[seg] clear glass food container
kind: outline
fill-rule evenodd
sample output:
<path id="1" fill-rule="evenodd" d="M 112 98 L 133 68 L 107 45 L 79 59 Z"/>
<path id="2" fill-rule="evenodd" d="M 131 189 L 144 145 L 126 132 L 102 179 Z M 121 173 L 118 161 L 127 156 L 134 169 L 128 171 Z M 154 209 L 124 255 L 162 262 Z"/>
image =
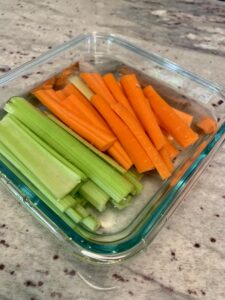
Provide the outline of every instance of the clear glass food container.
<path id="1" fill-rule="evenodd" d="M 154 173 L 143 176 L 144 189 L 142 193 L 135 198 L 130 206 L 122 211 L 109 207 L 99 216 L 103 227 L 96 233 L 89 232 L 84 228 L 77 226 L 76 232 L 67 225 L 49 208 L 39 198 L 35 193 L 35 188 L 31 190 L 26 185 L 23 174 L 20 174 L 0 156 L 0 179 L 20 202 L 41 222 L 62 241 L 65 249 L 69 249 L 73 256 L 82 277 L 93 286 L 103 288 L 112 288 L 112 285 L 103 284 L 102 278 L 107 277 L 102 270 L 106 271 L 108 266 L 125 261 L 147 247 L 171 215 L 195 182 L 221 145 L 225 137 L 225 125 L 224 121 L 225 111 L 225 91 L 222 87 L 201 78 L 187 71 L 170 61 L 152 53 L 144 50 L 112 34 L 91 33 L 81 35 L 66 43 L 15 69 L 0 77 L 1 109 L 1 118 L 5 114 L 2 108 L 6 102 L 14 95 L 26 95 L 32 89 L 67 68 L 86 70 L 96 70 L 102 73 L 111 72 L 117 75 L 131 72 L 135 72 L 144 87 L 149 82 L 170 103 L 177 108 L 194 115 L 193 128 L 197 131 L 196 122 L 205 116 L 211 116 L 218 123 L 218 130 L 213 134 L 208 135 L 200 134 L 200 138 L 196 144 L 182 152 L 176 160 L 174 173 L 168 180 L 163 181 Z"/>

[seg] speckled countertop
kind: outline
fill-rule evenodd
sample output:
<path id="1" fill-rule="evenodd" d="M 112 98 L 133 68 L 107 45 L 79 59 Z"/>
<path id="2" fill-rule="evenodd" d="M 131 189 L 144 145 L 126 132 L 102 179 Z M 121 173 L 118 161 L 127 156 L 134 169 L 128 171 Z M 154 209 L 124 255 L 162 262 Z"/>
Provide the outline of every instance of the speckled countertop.
<path id="1" fill-rule="evenodd" d="M 64 251 L 60 243 L 44 228 L 1 186 L 0 195 L 0 300 L 65 299 L 71 300 L 124 299 L 169 300 L 198 299 L 221 300 L 225 299 L 225 228 L 224 224 L 225 214 L 225 148 L 224 146 L 211 163 L 192 191 L 147 251 L 125 266 L 116 267 L 107 274 L 108 278 L 118 282 L 121 288 L 110 292 L 102 292 L 91 289 L 78 276 L 76 266 Z M 224 84 L 225 72 L 225 3 L 220 1 L 199 0 L 151 1 L 118 0 L 110 1 L 87 0 L 67 1 L 58 0 L 54 1 L 15 0 L 7 1 L 0 0 L 0 35 L 1 39 L 0 52 L 0 72 L 3 72 L 37 56 L 54 46 L 66 41 L 80 33 L 94 30 L 115 32 L 128 36 L 129 40 L 143 47 L 173 60 L 190 70 L 220 84 Z"/>

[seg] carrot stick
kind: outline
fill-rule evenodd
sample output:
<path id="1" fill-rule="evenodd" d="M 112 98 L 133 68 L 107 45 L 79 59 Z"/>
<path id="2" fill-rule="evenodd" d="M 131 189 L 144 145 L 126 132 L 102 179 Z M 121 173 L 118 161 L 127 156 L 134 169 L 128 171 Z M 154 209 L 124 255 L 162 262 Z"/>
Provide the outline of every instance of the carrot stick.
<path id="1" fill-rule="evenodd" d="M 116 139 L 110 137 L 100 130 L 85 122 L 80 118 L 71 113 L 54 100 L 47 95 L 44 90 L 39 90 L 33 93 L 40 101 L 43 104 L 54 114 L 72 129 L 80 135 L 98 148 L 99 150 L 104 151 L 108 149 L 115 141 Z"/>
<path id="2" fill-rule="evenodd" d="M 100 127 L 100 123 L 102 123 L 102 128 L 104 128 L 106 130 L 111 131 L 107 124 L 101 116 L 96 110 L 89 102 L 90 100 L 85 97 L 74 85 L 75 84 L 70 83 L 63 89 L 64 93 L 69 95 L 72 94 L 76 97 L 76 101 L 77 107 L 79 104 L 82 108 L 83 107 L 85 106 L 84 110 L 89 110 L 90 112 L 96 120 L 98 119 L 97 123 L 98 123 Z"/>
<path id="3" fill-rule="evenodd" d="M 151 161 L 144 150 L 138 142 L 134 135 L 130 131 L 129 129 L 116 114 L 112 109 L 108 103 L 99 95 L 94 95 L 91 100 L 92 103 L 102 116 L 111 128 L 114 133 L 129 156 L 139 172 L 143 172 L 151 170 L 153 166 Z"/>
<path id="4" fill-rule="evenodd" d="M 137 120 L 133 116 L 130 112 L 119 103 L 112 105 L 113 109 L 124 122 L 135 136 L 145 151 L 155 167 L 159 173 L 162 179 L 167 179 L 170 175 L 170 173 L 165 163 L 158 152 L 155 148 L 146 134 L 144 130 Z"/>
<path id="5" fill-rule="evenodd" d="M 136 115 L 156 147 L 157 150 L 161 149 L 165 144 L 165 139 L 158 124 L 154 114 L 150 106 L 148 101 L 145 97 L 139 84 L 134 74 L 127 75 L 123 75 L 121 79 L 121 83 L 126 93 Z"/>
<path id="6" fill-rule="evenodd" d="M 55 91 L 55 94 L 58 99 L 62 101 L 63 100 L 64 100 L 66 96 L 63 92 L 62 90 L 59 90 Z"/>
<path id="7" fill-rule="evenodd" d="M 196 125 L 204 131 L 204 133 L 209 134 L 215 132 L 217 128 L 217 124 L 216 123 L 213 119 L 209 117 L 206 117 L 201 120 L 201 121 L 197 123 L 198 124 Z"/>
<path id="8" fill-rule="evenodd" d="M 47 95 L 50 95 L 48 96 L 54 99 L 54 100 L 60 103 L 62 101 L 60 97 L 58 97 L 55 90 L 51 89 L 45 91 Z"/>
<path id="9" fill-rule="evenodd" d="M 166 165 L 168 170 L 171 172 L 174 170 L 174 167 L 172 162 L 170 156 L 165 147 L 163 147 L 159 152 L 163 160 Z"/>
<path id="10" fill-rule="evenodd" d="M 95 73 L 81 73 L 80 76 L 85 82 L 91 90 L 95 93 L 99 95 L 103 98 L 110 104 L 116 102 L 116 101 L 111 94 L 105 84 L 100 75 L 101 74 Z"/>
<path id="11" fill-rule="evenodd" d="M 167 104 L 151 86 L 147 86 L 144 90 L 145 95 L 147 96 L 154 111 L 164 126 L 165 125 L 166 129 L 182 147 L 187 147 L 195 143 L 198 138 L 198 134 L 194 132 L 191 128 L 186 125 L 182 120 L 174 111 L 171 107 L 171 106 Z"/>
<path id="12" fill-rule="evenodd" d="M 85 99 L 76 97 L 74 94 L 72 94 L 66 98 L 62 103 L 64 106 L 71 107 L 72 110 L 75 111 L 79 112 L 83 119 L 91 124 L 96 127 L 97 127 L 102 130 L 105 134 L 111 136 L 112 138 L 116 138 L 108 126 L 92 105 Z"/>
<path id="13" fill-rule="evenodd" d="M 173 109 L 175 112 L 183 121 L 184 122 L 190 127 L 192 123 L 193 119 L 193 116 L 187 113 L 174 108 Z"/>
<path id="14" fill-rule="evenodd" d="M 130 105 L 129 101 L 128 100 L 123 93 L 116 80 L 113 74 L 111 73 L 109 73 L 105 75 L 104 74 L 103 79 L 104 81 L 110 91 L 116 100 L 129 110 L 132 114 L 136 117 L 133 110 Z"/>
<path id="15" fill-rule="evenodd" d="M 170 157 L 170 159 L 173 159 L 179 154 L 179 150 L 176 149 L 175 146 L 174 147 L 166 137 L 166 145 L 165 143 L 164 147 L 167 151 Z"/>
<path id="16" fill-rule="evenodd" d="M 76 94 L 77 89 L 75 87 L 72 83 L 69 83 L 64 87 L 63 92 L 65 95 L 70 96 L 72 94 Z"/>
<path id="17" fill-rule="evenodd" d="M 133 164 L 131 160 L 123 148 L 119 141 L 116 141 L 107 151 L 123 168 L 127 170 L 130 169 Z"/>
<path id="18" fill-rule="evenodd" d="M 113 135 L 113 134 L 107 123 L 105 123 L 104 119 L 99 114 L 96 110 L 80 92 L 72 83 L 69 83 L 63 90 L 65 94 L 77 96 L 75 101 L 74 101 L 75 100 L 70 98 L 69 102 L 73 101 L 72 106 L 76 105 L 76 109 L 79 108 L 78 110 L 82 110 L 79 115 L 87 121 L 87 117 L 88 113 L 86 113 L 86 108 L 91 110 L 89 111 L 92 112 L 92 118 L 89 120 L 93 125 L 101 127 L 101 124 L 102 125 L 102 129 L 107 131 Z M 122 166 L 127 170 L 130 169 L 130 168 L 133 164 L 129 157 L 121 145 L 117 140 L 108 150 L 107 152 Z M 98 120 L 97 122 L 95 122 L 94 117 L 95 115 Z M 87 106 L 84 109 L 83 105 Z M 100 121 L 102 124 L 99 123 L 98 121 Z M 66 98 L 65 100 L 65 101 L 69 98 Z M 66 106 L 69 104 L 64 104 Z M 64 101 L 61 103 L 62 105 Z"/>

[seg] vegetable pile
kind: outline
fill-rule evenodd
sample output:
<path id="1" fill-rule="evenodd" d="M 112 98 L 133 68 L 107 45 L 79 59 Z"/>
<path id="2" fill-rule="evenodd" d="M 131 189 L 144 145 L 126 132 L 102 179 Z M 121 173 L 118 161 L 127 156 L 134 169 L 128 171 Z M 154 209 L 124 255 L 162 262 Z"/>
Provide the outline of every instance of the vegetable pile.
<path id="1" fill-rule="evenodd" d="M 40 191 L 40 198 L 72 228 L 78 223 L 95 232 L 101 224 L 88 207 L 90 205 L 100 212 L 104 211 L 109 202 L 117 209 L 122 209 L 129 205 L 134 195 L 141 192 L 140 173 L 148 172 L 155 169 L 163 180 L 169 178 L 174 168 L 173 159 L 180 153 L 176 146 L 188 147 L 197 141 L 198 135 L 191 127 L 193 116 L 172 107 L 156 92 L 152 86 L 148 86 L 142 89 L 134 73 L 122 76 L 119 82 L 112 73 L 102 76 L 97 73 L 81 73 L 80 76 L 72 76 L 60 89 L 55 90 L 51 79 L 45 87 L 35 89 L 32 93 L 48 110 L 43 111 L 39 110 L 23 98 L 17 97 L 11 98 L 4 108 L 7 114 L 0 122 L 0 153 L 8 161 L 21 173 L 27 178 L 30 183 Z M 212 120 L 208 118 L 199 123 L 199 127 L 208 134 L 215 130 L 215 125 Z"/>

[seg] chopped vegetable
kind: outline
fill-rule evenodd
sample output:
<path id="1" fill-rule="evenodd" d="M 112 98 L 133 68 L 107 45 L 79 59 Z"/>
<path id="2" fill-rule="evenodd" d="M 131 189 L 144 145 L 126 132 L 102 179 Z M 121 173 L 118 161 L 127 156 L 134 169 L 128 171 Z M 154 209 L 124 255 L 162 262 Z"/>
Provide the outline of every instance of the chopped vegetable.
<path id="1" fill-rule="evenodd" d="M 179 149 L 178 151 L 177 149 L 168 139 L 167 137 L 166 139 L 166 145 L 165 143 L 164 147 L 167 151 L 170 157 L 170 159 L 174 159 L 179 153 Z"/>
<path id="2" fill-rule="evenodd" d="M 168 152 L 164 146 L 159 152 L 164 162 L 167 167 L 167 169 L 170 171 L 168 172 L 172 172 L 174 169 L 174 167 L 172 161 Z"/>
<path id="3" fill-rule="evenodd" d="M 104 99 L 110 104 L 117 102 L 109 91 L 103 80 L 99 74 L 97 73 L 81 73 L 80 76 L 91 90 L 95 93 L 99 95 Z"/>
<path id="4" fill-rule="evenodd" d="M 140 144 L 159 173 L 162 179 L 167 179 L 170 175 L 170 173 L 165 163 L 158 152 L 155 148 L 139 123 L 133 115 L 125 108 L 119 103 L 112 105 L 112 107 L 114 110 L 124 122 L 135 136 Z"/>
<path id="5" fill-rule="evenodd" d="M 126 170 L 129 170 L 133 164 L 127 153 L 126 153 L 124 149 L 119 141 L 116 141 L 107 151 L 111 156 L 112 157 Z"/>
<path id="6" fill-rule="evenodd" d="M 95 208 L 101 212 L 105 210 L 106 206 L 106 204 L 110 198 L 108 194 L 106 193 L 101 189 L 94 183 L 91 181 L 89 180 L 83 184 L 80 188 L 79 190 L 79 194 L 92 204 Z"/>
<path id="7" fill-rule="evenodd" d="M 93 152 L 113 167 L 120 173 L 122 174 L 126 173 L 126 169 L 125 169 L 119 165 L 119 164 L 104 153 L 100 151 L 77 134 L 65 125 L 59 120 L 57 118 L 50 114 L 47 114 L 48 117 L 58 125 L 73 136 L 79 141 L 86 146 Z M 116 147 L 117 142 L 116 142 L 107 150 L 110 151 L 114 147 Z"/>
<path id="8" fill-rule="evenodd" d="M 153 87 L 149 86 L 143 89 L 146 96 L 150 101 L 151 106 L 155 113 L 167 130 L 182 147 L 187 147 L 191 145 L 196 142 L 198 138 L 198 134 L 196 133 L 183 122 L 181 118 L 177 115 L 171 107 L 171 106 L 167 104 L 153 88 Z"/>
<path id="9" fill-rule="evenodd" d="M 61 106 L 46 94 L 44 90 L 39 90 L 34 92 L 34 94 L 41 102 L 43 104 L 53 113 L 58 117 L 71 128 L 92 143 L 98 148 L 102 151 L 106 150 L 115 142 L 115 138 L 110 137 L 103 132 L 97 128 L 95 128 L 86 122 L 85 122 L 80 118 L 72 114 Z"/>
<path id="10" fill-rule="evenodd" d="M 70 77 L 70 79 L 69 79 L 72 84 L 74 84 L 77 89 L 89 100 L 91 99 L 94 94 L 86 85 L 78 76 L 72 76 L 74 77 Z"/>
<path id="11" fill-rule="evenodd" d="M 143 126 L 146 131 L 154 144 L 157 150 L 161 149 L 165 144 L 165 139 L 150 106 L 148 102 L 143 93 L 139 83 L 134 73 L 128 75 L 124 75 L 121 79 L 121 83 L 134 110 L 140 122 Z"/>
<path id="12" fill-rule="evenodd" d="M 110 91 L 116 100 L 129 110 L 130 112 L 131 113 L 136 117 L 132 108 L 128 100 L 123 93 L 116 80 L 113 74 L 111 73 L 109 73 L 105 75 L 104 74 L 103 79 L 104 81 Z"/>
<path id="13" fill-rule="evenodd" d="M 217 127 L 217 125 L 215 121 L 211 118 L 210 117 L 206 117 L 204 118 L 200 121 L 197 124 L 197 126 L 203 130 L 205 134 L 210 134 L 216 131 Z"/>
<path id="14" fill-rule="evenodd" d="M 31 130 L 73 164 L 83 172 L 104 191 L 113 199 L 118 203 L 127 197 L 133 190 L 133 185 L 113 168 L 101 159 L 76 139 L 63 129 L 61 128 L 36 109 L 23 98 L 14 97 L 5 105 L 5 110 L 15 116 Z"/>
<path id="15" fill-rule="evenodd" d="M 99 95 L 93 96 L 91 101 L 96 108 L 111 128 L 117 137 L 139 172 L 143 172 L 151 170 L 153 166 L 151 161 L 144 150 L 140 145 L 135 137 L 128 128 L 121 120 L 112 109 L 108 103 Z"/>
<path id="16" fill-rule="evenodd" d="M 190 127 L 192 123 L 193 119 L 193 116 L 187 113 L 174 108 L 173 109 L 175 112 L 183 121 L 185 123 Z"/>
<path id="17" fill-rule="evenodd" d="M 0 123 L 0 129 L 1 141 L 7 148 L 11 150 L 16 157 L 34 174 L 38 177 L 39 181 L 43 184 L 56 199 L 59 199 L 65 196 L 72 191 L 81 180 L 80 176 L 78 175 L 56 158 L 52 155 L 20 127 L 18 125 L 8 114 Z M 48 170 L 46 173 L 46 169 Z"/>

